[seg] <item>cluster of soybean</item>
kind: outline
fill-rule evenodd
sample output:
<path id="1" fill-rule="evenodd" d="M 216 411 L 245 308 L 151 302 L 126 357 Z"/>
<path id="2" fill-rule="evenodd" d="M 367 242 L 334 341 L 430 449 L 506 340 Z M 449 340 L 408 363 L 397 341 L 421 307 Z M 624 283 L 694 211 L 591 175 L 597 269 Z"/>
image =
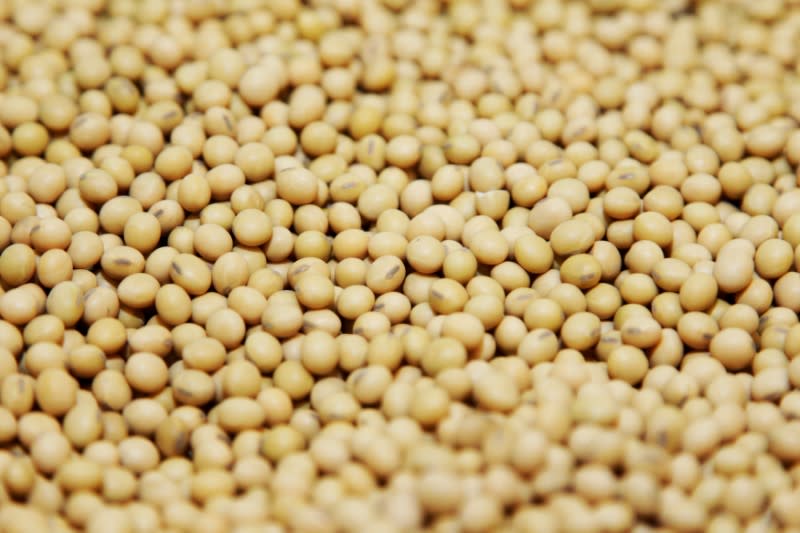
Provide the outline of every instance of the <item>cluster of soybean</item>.
<path id="1" fill-rule="evenodd" d="M 800 4 L 789 0 L 192 0 L 0 0 L 0 533 L 280 533 L 285 532 L 800 533 L 800 69 Z"/>

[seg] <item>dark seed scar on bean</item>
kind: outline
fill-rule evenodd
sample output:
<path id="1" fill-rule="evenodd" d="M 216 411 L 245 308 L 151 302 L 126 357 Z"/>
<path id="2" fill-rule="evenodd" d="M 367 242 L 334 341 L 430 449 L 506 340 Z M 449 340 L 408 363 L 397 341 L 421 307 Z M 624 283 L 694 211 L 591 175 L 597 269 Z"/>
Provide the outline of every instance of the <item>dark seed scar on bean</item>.
<path id="1" fill-rule="evenodd" d="M 306 264 L 299 267 L 293 270 L 292 274 L 293 276 L 297 276 L 309 270 L 310 266 Z"/>
<path id="2" fill-rule="evenodd" d="M 393 267 L 386 272 L 385 279 L 387 280 L 391 279 L 399 272 L 401 267 L 398 265 L 394 267 Z"/>

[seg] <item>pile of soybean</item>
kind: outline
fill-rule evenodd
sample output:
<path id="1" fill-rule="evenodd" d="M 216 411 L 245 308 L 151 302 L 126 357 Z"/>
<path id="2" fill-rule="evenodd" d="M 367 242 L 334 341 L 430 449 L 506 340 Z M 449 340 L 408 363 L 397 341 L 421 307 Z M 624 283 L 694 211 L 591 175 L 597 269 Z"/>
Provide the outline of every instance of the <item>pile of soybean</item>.
<path id="1" fill-rule="evenodd" d="M 596 533 L 800 533 L 800 173 L 800 3 L 790 0 L 1 0 L 0 19 L 0 532 L 177 533 L 479 532 Z"/>

